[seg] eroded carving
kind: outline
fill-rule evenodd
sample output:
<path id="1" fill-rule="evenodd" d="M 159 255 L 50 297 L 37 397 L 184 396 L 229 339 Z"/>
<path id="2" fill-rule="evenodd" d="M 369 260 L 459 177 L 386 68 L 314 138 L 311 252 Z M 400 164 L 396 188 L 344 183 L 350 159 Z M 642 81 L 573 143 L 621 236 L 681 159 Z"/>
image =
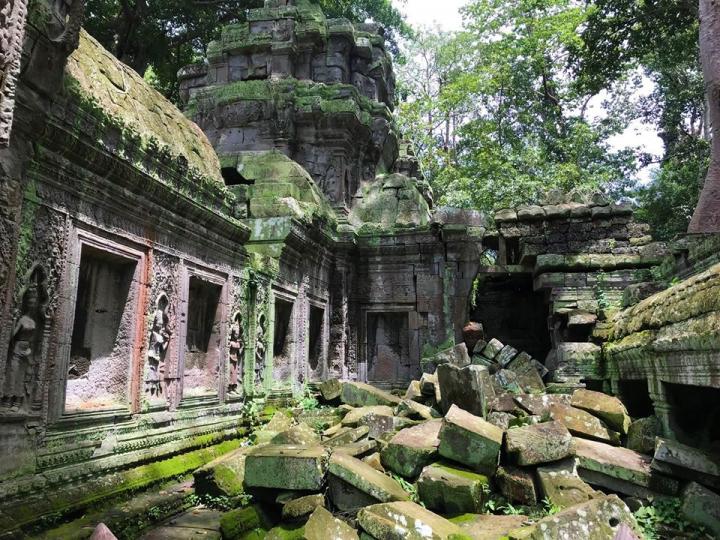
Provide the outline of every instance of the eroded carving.
<path id="1" fill-rule="evenodd" d="M 267 345 L 267 318 L 265 313 L 261 313 L 258 318 L 256 341 L 255 364 L 255 383 L 257 387 L 261 387 L 264 382 L 264 375 Z"/>
<path id="2" fill-rule="evenodd" d="M 157 298 L 156 307 L 153 317 L 153 322 L 149 337 L 148 356 L 148 371 L 146 381 L 146 391 L 150 396 L 155 397 L 162 395 L 164 392 L 165 368 L 165 358 L 171 334 L 169 327 L 169 318 L 167 313 L 167 309 L 169 302 L 166 295 L 163 293 Z"/>
<path id="3" fill-rule="evenodd" d="M 241 315 L 238 311 L 233 317 L 230 333 L 229 348 L 229 368 L 228 391 L 230 395 L 240 394 L 242 389 L 240 383 L 242 378 L 245 349 L 245 340 Z"/>
<path id="4" fill-rule="evenodd" d="M 46 309 L 48 301 L 47 288 L 47 274 L 41 266 L 35 266 L 31 273 L 28 283 L 22 294 L 20 314 L 13 330 L 5 373 L 3 388 L 2 407 L 15 411 L 25 408 L 32 394 L 34 381 L 42 345 L 46 318 Z"/>
<path id="5" fill-rule="evenodd" d="M 12 126 L 17 78 L 19 74 L 27 11 L 27 0 L 0 0 L 0 149 L 9 146 L 10 133 Z"/>

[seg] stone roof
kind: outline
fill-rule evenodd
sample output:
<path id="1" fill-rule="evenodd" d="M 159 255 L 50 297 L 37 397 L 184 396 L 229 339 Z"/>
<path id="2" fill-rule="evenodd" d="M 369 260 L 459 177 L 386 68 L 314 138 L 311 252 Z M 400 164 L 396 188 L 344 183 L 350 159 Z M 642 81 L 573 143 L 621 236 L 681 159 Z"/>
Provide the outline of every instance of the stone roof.
<path id="1" fill-rule="evenodd" d="M 174 157 L 185 157 L 189 166 L 205 177 L 224 185 L 220 170 L 219 159 L 203 131 L 168 100 L 148 84 L 139 74 L 119 61 L 86 32 L 82 31 L 78 48 L 68 60 L 66 75 L 78 85 L 78 89 L 83 96 L 91 100 L 106 113 L 140 136 L 142 143 L 146 144 L 153 139 L 168 148 Z"/>

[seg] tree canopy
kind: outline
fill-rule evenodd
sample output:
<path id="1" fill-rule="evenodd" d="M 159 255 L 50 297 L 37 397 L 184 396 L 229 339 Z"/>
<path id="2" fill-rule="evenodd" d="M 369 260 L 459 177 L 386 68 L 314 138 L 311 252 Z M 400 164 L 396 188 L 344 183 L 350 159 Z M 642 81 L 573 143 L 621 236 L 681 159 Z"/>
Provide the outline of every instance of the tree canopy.
<path id="1" fill-rule="evenodd" d="M 651 223 L 660 238 L 686 230 L 707 167 L 708 137 L 702 73 L 699 66 L 697 4 L 683 0 L 589 0 L 472 0 L 465 9 L 463 30 L 452 34 L 425 30 L 406 49 L 407 62 L 399 68 L 401 94 L 400 121 L 416 144 L 418 155 L 441 203 L 487 209 L 536 201 L 542 192 L 551 188 L 591 190 L 601 188 L 615 197 L 624 197 L 640 204 L 640 214 Z M 663 156 L 650 156 L 631 145 L 618 145 L 619 138 L 636 120 L 655 127 L 664 144 Z M 654 165 L 651 183 L 640 182 L 640 169 Z M 652 87 L 648 96 L 641 90 Z"/>

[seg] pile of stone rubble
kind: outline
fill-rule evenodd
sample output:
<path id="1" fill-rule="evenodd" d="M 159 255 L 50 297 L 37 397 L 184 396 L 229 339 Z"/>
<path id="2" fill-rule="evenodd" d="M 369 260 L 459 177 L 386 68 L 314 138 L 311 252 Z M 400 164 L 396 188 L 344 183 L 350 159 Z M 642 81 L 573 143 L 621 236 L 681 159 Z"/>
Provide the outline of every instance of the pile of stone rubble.
<path id="1" fill-rule="evenodd" d="M 720 500 L 709 488 L 720 487 L 720 464 L 709 455 L 671 441 L 656 438 L 654 419 L 632 420 L 619 399 L 583 388 L 569 394 L 546 394 L 543 382 L 544 367 L 527 355 L 494 341 L 478 340 L 471 356 L 465 344 L 437 353 L 427 365 L 437 368 L 411 383 L 403 398 L 358 382 L 326 381 L 319 386 L 323 402 L 333 406 L 314 411 L 297 411 L 293 417 L 280 412 L 256 435 L 257 445 L 238 450 L 195 472 L 196 491 L 215 496 L 252 495 L 252 504 L 225 514 L 221 529 L 224 539 L 278 538 L 335 539 L 502 539 L 622 539 L 643 538 L 631 510 L 658 496 L 684 496 L 683 512 L 712 529 L 719 525 Z M 495 493 L 514 506 L 552 508 L 548 516 L 532 518 L 524 515 L 492 515 L 490 505 Z"/>

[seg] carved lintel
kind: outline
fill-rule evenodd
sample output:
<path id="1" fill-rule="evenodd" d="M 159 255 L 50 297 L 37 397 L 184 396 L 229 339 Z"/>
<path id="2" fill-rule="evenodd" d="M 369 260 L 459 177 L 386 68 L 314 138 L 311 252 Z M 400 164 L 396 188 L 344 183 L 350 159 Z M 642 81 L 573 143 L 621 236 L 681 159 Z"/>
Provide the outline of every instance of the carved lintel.
<path id="1" fill-rule="evenodd" d="M 0 0 L 0 148 L 8 148 L 12 127 L 17 79 L 20 68 L 27 12 L 27 0 Z"/>

